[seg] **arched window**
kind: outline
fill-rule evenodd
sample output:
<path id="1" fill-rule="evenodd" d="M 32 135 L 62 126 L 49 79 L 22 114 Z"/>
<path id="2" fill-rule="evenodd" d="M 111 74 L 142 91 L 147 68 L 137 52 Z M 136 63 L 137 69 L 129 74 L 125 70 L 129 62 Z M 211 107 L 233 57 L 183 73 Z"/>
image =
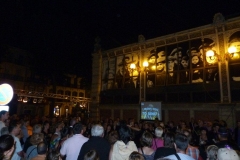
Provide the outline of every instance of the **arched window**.
<path id="1" fill-rule="evenodd" d="M 69 95 L 70 97 L 71 93 L 70 91 L 69 91 L 65 91 L 65 95 Z"/>
<path id="2" fill-rule="evenodd" d="M 63 95 L 63 90 L 59 90 L 58 89 L 57 94 L 59 94 Z"/>
<path id="3" fill-rule="evenodd" d="M 84 93 L 82 92 L 80 92 L 79 95 L 79 97 L 84 97 Z"/>
<path id="4" fill-rule="evenodd" d="M 73 91 L 75 92 L 72 92 L 72 96 L 77 96 L 77 92 Z"/>

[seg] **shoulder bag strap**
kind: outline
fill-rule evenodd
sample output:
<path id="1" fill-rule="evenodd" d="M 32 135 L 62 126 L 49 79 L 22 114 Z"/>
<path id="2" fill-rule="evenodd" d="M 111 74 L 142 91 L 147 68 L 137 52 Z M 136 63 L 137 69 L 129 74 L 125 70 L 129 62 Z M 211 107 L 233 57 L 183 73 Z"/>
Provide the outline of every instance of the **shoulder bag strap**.
<path id="1" fill-rule="evenodd" d="M 30 155 L 34 149 L 38 148 L 36 146 L 35 148 L 34 147 L 28 155 L 27 157 L 28 159 Z"/>
<path id="2" fill-rule="evenodd" d="M 176 156 L 178 160 L 182 160 L 181 159 L 177 153 L 173 154 Z"/>
<path id="3" fill-rule="evenodd" d="M 146 160 L 144 153 L 142 149 L 143 148 L 140 148 L 143 156 L 145 160 Z"/>
<path id="4" fill-rule="evenodd" d="M 154 139 L 155 145 L 157 150 L 157 148 L 158 148 L 156 143 L 156 139 Z"/>

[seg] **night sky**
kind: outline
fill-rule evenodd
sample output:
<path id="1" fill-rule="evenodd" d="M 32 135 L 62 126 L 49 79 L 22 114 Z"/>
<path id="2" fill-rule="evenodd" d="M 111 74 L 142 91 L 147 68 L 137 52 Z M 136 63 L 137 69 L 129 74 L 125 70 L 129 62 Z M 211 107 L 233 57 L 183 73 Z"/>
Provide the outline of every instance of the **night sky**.
<path id="1" fill-rule="evenodd" d="M 132 43 L 136 43 L 138 39 L 138 34 L 143 34 L 146 39 L 150 39 L 199 26 L 212 23 L 214 14 L 220 12 L 226 19 L 240 16 L 240 0 L 143 0 L 114 0 L 110 1 L 102 0 L 1 0 L 0 5 L 0 41 L 1 45 L 8 45 L 27 50 L 39 59 L 39 65 L 46 66 L 54 70 L 75 73 L 90 80 L 92 67 L 91 59 L 91 55 L 94 49 L 95 37 L 99 36 L 101 39 L 101 45 L 103 49 L 109 49 Z"/>

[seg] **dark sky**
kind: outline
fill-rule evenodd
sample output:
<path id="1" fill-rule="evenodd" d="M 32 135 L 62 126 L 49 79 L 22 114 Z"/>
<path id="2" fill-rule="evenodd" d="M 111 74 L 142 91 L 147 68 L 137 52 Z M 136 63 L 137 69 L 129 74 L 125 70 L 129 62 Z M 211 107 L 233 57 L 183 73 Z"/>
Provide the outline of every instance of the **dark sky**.
<path id="1" fill-rule="evenodd" d="M 103 49 L 109 49 L 136 42 L 139 34 L 143 34 L 146 39 L 153 38 L 192 28 L 212 23 L 214 14 L 220 12 L 227 18 L 231 18 L 236 16 L 240 16 L 240 0 L 108 0 L 110 1 L 102 0 L 1 0 L 0 5 L 0 39 L 1 44 L 5 44 L 27 50 L 43 58 L 39 58 L 40 63 L 48 63 L 55 66 L 59 70 L 74 72 L 90 79 L 92 66 L 91 61 L 91 53 L 93 52 L 94 40 L 98 35 L 101 39 L 101 44 Z"/>

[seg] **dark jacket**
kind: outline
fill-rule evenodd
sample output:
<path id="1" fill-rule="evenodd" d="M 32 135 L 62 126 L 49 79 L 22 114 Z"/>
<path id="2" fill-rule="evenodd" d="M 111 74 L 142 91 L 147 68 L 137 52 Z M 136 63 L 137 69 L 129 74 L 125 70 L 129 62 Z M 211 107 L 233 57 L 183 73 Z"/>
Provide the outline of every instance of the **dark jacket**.
<path id="1" fill-rule="evenodd" d="M 109 144 L 107 140 L 101 137 L 93 137 L 95 136 L 91 137 L 86 143 L 84 143 L 80 151 L 78 158 L 78 160 L 82 160 L 84 159 L 84 155 L 90 150 L 96 150 L 97 154 L 98 153 L 100 160 L 105 160 L 109 159 L 110 144 Z"/>

